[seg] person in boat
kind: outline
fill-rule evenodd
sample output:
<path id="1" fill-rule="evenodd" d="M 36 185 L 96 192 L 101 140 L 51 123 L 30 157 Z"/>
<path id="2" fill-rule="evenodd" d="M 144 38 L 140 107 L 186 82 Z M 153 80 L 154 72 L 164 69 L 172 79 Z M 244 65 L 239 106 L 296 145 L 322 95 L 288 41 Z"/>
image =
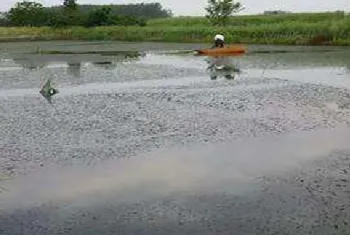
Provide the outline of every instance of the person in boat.
<path id="1" fill-rule="evenodd" d="M 220 34 L 216 34 L 218 35 L 215 35 L 214 40 L 214 46 L 213 44 L 212 48 L 223 48 L 225 45 L 224 36 Z"/>

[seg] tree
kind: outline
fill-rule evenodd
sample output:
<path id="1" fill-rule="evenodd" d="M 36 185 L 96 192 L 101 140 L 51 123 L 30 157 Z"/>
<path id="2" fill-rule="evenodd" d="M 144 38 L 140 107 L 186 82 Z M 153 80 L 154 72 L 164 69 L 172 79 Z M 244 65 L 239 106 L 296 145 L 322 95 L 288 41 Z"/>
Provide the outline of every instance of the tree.
<path id="1" fill-rule="evenodd" d="M 65 10 L 76 11 L 78 8 L 78 6 L 75 0 L 64 0 L 63 3 L 64 8 Z"/>
<path id="2" fill-rule="evenodd" d="M 112 8 L 108 6 L 104 6 L 96 9 L 95 9 L 88 14 L 86 24 L 87 27 L 102 26 L 108 25 L 112 24 L 111 14 Z"/>
<path id="3" fill-rule="evenodd" d="M 243 10 L 244 10 L 244 8 L 240 2 L 236 2 L 233 0 L 208 0 L 208 6 L 204 9 L 208 12 L 207 13 L 206 17 L 210 20 L 212 24 L 216 25 L 220 25 L 222 26 L 227 24 L 229 20 L 229 18 L 232 14 L 237 13 Z"/>
<path id="4" fill-rule="evenodd" d="M 8 17 L 8 13 L 0 13 L 0 27 L 5 27 L 10 25 L 9 19 Z"/>
<path id="5" fill-rule="evenodd" d="M 82 25 L 84 20 L 83 16 L 79 10 L 78 5 L 75 0 L 64 0 L 63 3 L 63 11 L 61 12 L 57 12 L 60 14 L 57 16 L 53 16 L 54 20 L 53 21 L 55 26 L 75 26 Z"/>
<path id="6" fill-rule="evenodd" d="M 18 26 L 41 26 L 46 24 L 47 17 L 44 8 L 40 3 L 25 1 L 21 2 L 19 2 L 12 8 L 10 10 L 7 17 L 11 25 Z"/>

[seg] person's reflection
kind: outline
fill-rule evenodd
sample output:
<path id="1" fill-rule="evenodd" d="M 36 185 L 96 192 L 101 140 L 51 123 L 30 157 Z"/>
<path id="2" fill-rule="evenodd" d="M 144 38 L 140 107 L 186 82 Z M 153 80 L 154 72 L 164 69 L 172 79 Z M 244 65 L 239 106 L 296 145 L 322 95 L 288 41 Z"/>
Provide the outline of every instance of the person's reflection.
<path id="1" fill-rule="evenodd" d="M 80 77 L 81 73 L 81 63 L 79 62 L 75 63 L 68 63 L 68 68 L 67 70 L 68 74 L 69 74 L 75 77 Z"/>
<path id="2" fill-rule="evenodd" d="M 207 61 L 208 65 L 207 70 L 209 71 L 211 80 L 215 80 L 219 77 L 223 77 L 229 80 L 233 80 L 237 74 L 240 74 L 241 72 L 237 65 L 234 64 L 232 58 L 223 56 L 219 56 L 221 57 L 209 57 Z"/>

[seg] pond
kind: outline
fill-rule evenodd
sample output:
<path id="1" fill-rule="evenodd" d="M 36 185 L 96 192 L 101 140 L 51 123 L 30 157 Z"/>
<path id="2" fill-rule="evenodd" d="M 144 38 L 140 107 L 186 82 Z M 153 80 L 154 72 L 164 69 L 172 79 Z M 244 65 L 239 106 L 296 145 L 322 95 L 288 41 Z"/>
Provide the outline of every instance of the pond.
<path id="1" fill-rule="evenodd" d="M 13 235 L 64 234 L 233 234 L 348 234 L 350 217 L 349 194 L 350 151 L 349 147 L 350 101 L 350 48 L 344 47 L 272 46 L 250 45 L 246 55 L 214 58 L 196 55 L 191 51 L 210 46 L 203 44 L 55 41 L 43 42 L 0 43 L 0 234 Z M 53 95 L 50 102 L 39 92 L 47 80 L 59 92 Z"/>

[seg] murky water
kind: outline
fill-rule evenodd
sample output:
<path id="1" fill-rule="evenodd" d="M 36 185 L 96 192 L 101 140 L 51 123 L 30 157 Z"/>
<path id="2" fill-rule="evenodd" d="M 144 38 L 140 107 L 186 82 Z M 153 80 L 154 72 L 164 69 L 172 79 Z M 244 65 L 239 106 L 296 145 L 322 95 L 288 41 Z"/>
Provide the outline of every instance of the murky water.
<path id="1" fill-rule="evenodd" d="M 117 42 L 38 42 L 34 43 L 0 43 L 0 190 L 0 235 L 36 234 L 245 234 L 348 234 L 350 217 L 349 188 L 350 156 L 349 138 L 350 110 L 350 48 L 324 47 L 248 46 L 248 54 L 237 57 L 211 58 L 194 55 L 191 50 L 209 46 L 201 44 L 133 43 Z M 39 93 L 40 87 L 49 78 L 60 92 L 52 97 L 52 105 Z"/>

